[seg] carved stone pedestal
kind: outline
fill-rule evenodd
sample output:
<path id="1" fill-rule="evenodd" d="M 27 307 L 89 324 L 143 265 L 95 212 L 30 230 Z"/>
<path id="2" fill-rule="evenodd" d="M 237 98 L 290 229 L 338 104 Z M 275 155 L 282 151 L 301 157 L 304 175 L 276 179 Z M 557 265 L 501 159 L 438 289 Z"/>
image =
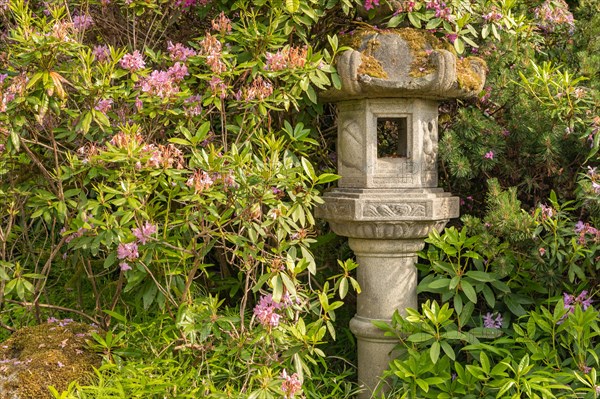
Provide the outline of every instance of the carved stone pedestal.
<path id="1" fill-rule="evenodd" d="M 328 220 L 335 234 L 349 237 L 349 245 L 356 255 L 359 266 L 357 278 L 363 292 L 358 296 L 357 313 L 350 323 L 350 328 L 357 338 L 358 346 L 358 379 L 365 389 L 358 397 L 364 399 L 371 398 L 373 392 L 380 387 L 386 391 L 385 381 L 381 381 L 381 376 L 392 358 L 392 351 L 397 342 L 394 338 L 385 337 L 383 332 L 372 323 L 376 320 L 389 323 L 396 309 L 402 313 L 408 307 L 417 308 L 416 288 L 417 284 L 416 253 L 424 247 L 424 239 L 434 229 L 440 231 L 449 218 L 458 216 L 458 198 L 437 189 L 356 189 L 340 188 L 324 195 L 325 204 L 319 208 L 317 215 Z"/>

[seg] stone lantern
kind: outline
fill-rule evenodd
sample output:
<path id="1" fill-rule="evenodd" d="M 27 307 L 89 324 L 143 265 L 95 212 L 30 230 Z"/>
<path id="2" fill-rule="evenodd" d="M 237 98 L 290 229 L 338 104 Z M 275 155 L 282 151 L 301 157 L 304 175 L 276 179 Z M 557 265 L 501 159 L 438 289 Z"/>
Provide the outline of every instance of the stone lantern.
<path id="1" fill-rule="evenodd" d="M 323 100 L 336 103 L 338 111 L 338 172 L 341 176 L 338 187 L 324 195 L 325 202 L 317 211 L 317 216 L 327 220 L 335 233 L 349 238 L 349 244 L 356 255 L 359 266 L 357 271 L 362 293 L 358 296 L 357 313 L 351 321 L 350 328 L 357 338 L 358 354 L 358 378 L 364 389 L 358 399 L 371 398 L 373 392 L 382 384 L 381 375 L 388 365 L 397 340 L 386 336 L 372 321 L 390 322 L 393 314 L 397 310 L 404 314 L 406 307 L 417 308 L 417 287 L 416 253 L 424 247 L 424 239 L 431 231 L 443 229 L 449 219 L 459 216 L 459 199 L 437 187 L 438 106 L 441 99 L 473 97 L 482 90 L 485 79 L 485 62 L 477 57 L 458 58 L 446 44 L 427 32 L 407 28 L 395 30 L 367 30 L 355 32 L 349 39 L 351 48 L 338 58 L 337 67 L 342 83 L 341 89 L 324 92 Z"/>

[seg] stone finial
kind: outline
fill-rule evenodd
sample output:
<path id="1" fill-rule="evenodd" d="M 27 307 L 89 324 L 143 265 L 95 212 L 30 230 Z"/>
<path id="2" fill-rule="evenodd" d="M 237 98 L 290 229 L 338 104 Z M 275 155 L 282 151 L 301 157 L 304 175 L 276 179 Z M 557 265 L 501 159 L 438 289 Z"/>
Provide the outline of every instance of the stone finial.
<path id="1" fill-rule="evenodd" d="M 322 95 L 324 100 L 334 102 L 352 99 L 398 97 L 426 98 L 431 99 L 466 98 L 475 96 L 482 90 L 485 81 L 486 67 L 485 61 L 477 57 L 458 58 L 450 45 L 426 31 L 409 28 L 402 28 L 394 30 L 359 30 L 349 35 L 346 41 L 351 49 L 341 54 L 337 61 L 337 67 L 342 83 L 341 90 L 329 90 Z"/>

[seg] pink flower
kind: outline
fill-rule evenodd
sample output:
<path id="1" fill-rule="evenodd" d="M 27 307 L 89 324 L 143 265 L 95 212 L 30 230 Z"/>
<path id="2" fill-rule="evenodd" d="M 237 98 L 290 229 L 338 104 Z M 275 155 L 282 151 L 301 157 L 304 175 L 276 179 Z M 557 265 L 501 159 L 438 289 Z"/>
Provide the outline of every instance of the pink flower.
<path id="1" fill-rule="evenodd" d="M 375 6 L 379 6 L 379 0 L 365 0 L 364 5 L 365 10 L 367 10 L 367 11 L 374 8 L 374 4 Z"/>
<path id="2" fill-rule="evenodd" d="M 196 170 L 192 176 L 187 180 L 186 185 L 190 187 L 194 187 L 196 193 L 200 193 L 206 189 L 211 187 L 214 183 L 213 179 L 206 172 L 202 170 Z"/>
<path id="3" fill-rule="evenodd" d="M 132 260 L 139 258 L 138 248 L 137 244 L 134 242 L 129 243 L 122 243 L 118 245 L 117 252 L 117 258 L 123 260 L 123 259 Z"/>
<path id="4" fill-rule="evenodd" d="M 490 152 L 487 152 L 484 156 L 485 159 L 494 159 L 494 152 L 492 151 L 488 151 Z"/>
<path id="5" fill-rule="evenodd" d="M 291 304 L 291 300 L 287 294 L 283 299 L 282 297 L 282 302 L 274 302 L 271 294 L 261 297 L 259 302 L 254 309 L 254 314 L 262 325 L 269 328 L 276 327 L 278 326 L 281 316 L 277 311 Z"/>
<path id="6" fill-rule="evenodd" d="M 140 81 L 141 90 L 146 93 L 163 98 L 169 97 L 179 92 L 179 88 L 176 84 L 171 74 L 167 71 L 154 70 L 151 74 Z M 187 75 L 187 67 L 185 71 Z"/>
<path id="7" fill-rule="evenodd" d="M 538 249 L 540 256 L 544 257 L 543 256 L 545 255 L 546 251 L 546 249 L 542 247 L 541 247 Z"/>
<path id="8" fill-rule="evenodd" d="M 232 28 L 231 22 L 227 16 L 225 16 L 224 12 L 221 12 L 217 20 L 216 18 L 211 21 L 212 29 L 218 32 L 222 33 L 226 33 L 231 32 Z"/>
<path id="9" fill-rule="evenodd" d="M 121 67 L 128 70 L 132 72 L 142 69 L 146 66 L 142 55 L 139 50 L 135 50 L 132 54 L 126 54 L 121 58 L 120 63 Z"/>
<path id="10" fill-rule="evenodd" d="M 108 46 L 106 45 L 98 45 L 93 48 L 93 49 L 92 53 L 96 61 L 101 62 L 107 61 L 110 56 L 110 50 Z"/>
<path id="11" fill-rule="evenodd" d="M 94 22 L 91 16 L 87 15 L 88 14 L 84 14 L 82 15 L 78 15 L 73 17 L 73 27 L 78 30 L 85 30 L 92 26 L 93 26 Z"/>
<path id="12" fill-rule="evenodd" d="M 121 271 L 127 271 L 132 269 L 130 265 L 126 262 L 122 261 L 124 262 L 120 262 L 119 264 Z"/>
<path id="13" fill-rule="evenodd" d="M 196 51 L 183 45 L 180 43 L 173 44 L 170 40 L 167 46 L 167 49 L 171 59 L 175 61 L 181 61 L 183 62 L 187 60 L 187 58 L 197 55 Z"/>
<path id="14" fill-rule="evenodd" d="M 183 81 L 184 77 L 188 75 L 188 69 L 186 65 L 180 62 L 176 62 L 173 66 L 168 69 L 167 72 L 174 82 L 178 82 Z"/>
<path id="15" fill-rule="evenodd" d="M 294 397 L 302 388 L 302 384 L 297 373 L 295 373 L 290 376 L 288 376 L 285 368 L 282 372 L 281 377 L 284 381 L 282 383 L 281 390 L 283 391 L 285 399 L 289 399 Z"/>
<path id="16" fill-rule="evenodd" d="M 100 100 L 99 100 L 94 108 L 96 110 L 104 114 L 111 110 L 112 105 L 114 100 L 110 99 L 102 99 Z"/>
<path id="17" fill-rule="evenodd" d="M 140 244 L 146 244 L 147 240 L 149 239 L 151 235 L 157 232 L 157 226 L 147 221 L 143 226 L 132 229 L 132 232 Z"/>

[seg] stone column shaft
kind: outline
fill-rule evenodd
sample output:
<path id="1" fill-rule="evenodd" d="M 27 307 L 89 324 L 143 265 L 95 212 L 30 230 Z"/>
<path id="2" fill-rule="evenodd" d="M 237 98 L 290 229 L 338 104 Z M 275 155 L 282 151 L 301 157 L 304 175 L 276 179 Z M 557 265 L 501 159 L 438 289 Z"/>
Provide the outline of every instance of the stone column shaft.
<path id="1" fill-rule="evenodd" d="M 417 284 L 417 271 L 415 265 L 417 259 L 416 252 L 424 246 L 423 240 L 386 240 L 349 238 L 349 245 L 356 254 L 359 265 L 357 278 L 362 290 L 357 303 L 357 313 L 350 323 L 351 331 L 356 335 L 358 343 L 358 379 L 366 391 L 359 395 L 360 399 L 371 397 L 373 392 L 380 388 L 385 392 L 387 388 L 386 382 L 381 380 L 381 372 L 387 368 L 390 361 L 393 357 L 392 352 L 398 341 L 393 337 L 385 337 L 383 332 L 372 323 L 376 320 L 390 323 L 393 315 L 397 310 L 404 314 L 407 307 L 416 308 L 417 304 L 416 288 Z"/>

